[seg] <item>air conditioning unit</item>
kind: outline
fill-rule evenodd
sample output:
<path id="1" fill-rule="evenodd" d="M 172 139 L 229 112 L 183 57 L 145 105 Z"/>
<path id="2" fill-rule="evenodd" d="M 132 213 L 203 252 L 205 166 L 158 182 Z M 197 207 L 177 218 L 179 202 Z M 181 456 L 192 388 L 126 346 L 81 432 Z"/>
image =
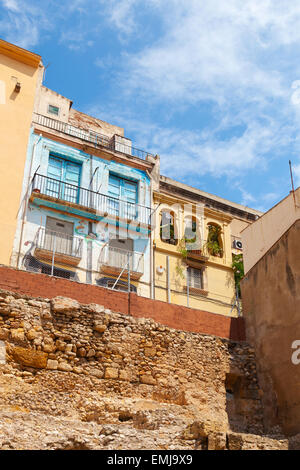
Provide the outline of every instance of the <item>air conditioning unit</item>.
<path id="1" fill-rule="evenodd" d="M 234 240 L 233 243 L 233 248 L 240 250 L 244 249 L 243 248 L 243 245 L 241 240 Z"/>

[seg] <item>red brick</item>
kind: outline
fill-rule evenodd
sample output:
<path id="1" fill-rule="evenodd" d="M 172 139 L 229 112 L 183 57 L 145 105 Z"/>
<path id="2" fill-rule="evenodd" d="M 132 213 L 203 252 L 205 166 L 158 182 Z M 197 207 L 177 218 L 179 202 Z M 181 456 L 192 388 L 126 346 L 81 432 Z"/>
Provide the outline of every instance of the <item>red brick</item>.
<path id="1" fill-rule="evenodd" d="M 58 296 L 70 297 L 82 303 L 98 303 L 112 310 L 125 314 L 130 314 L 135 317 L 142 317 L 151 318 L 156 321 L 172 328 L 218 336 L 238 341 L 245 341 L 245 328 L 243 318 L 233 318 L 198 310 L 141 297 L 131 292 L 129 300 L 127 293 L 109 290 L 98 286 L 52 277 L 44 274 L 28 272 L 0 265 L 0 288 L 35 297 L 52 298 Z"/>

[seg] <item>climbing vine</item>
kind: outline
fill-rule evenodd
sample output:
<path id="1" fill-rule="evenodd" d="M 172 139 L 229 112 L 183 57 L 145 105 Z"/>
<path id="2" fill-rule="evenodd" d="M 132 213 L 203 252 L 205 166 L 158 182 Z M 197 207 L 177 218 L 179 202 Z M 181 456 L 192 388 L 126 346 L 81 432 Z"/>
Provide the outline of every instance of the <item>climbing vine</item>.
<path id="1" fill-rule="evenodd" d="M 213 256 L 217 256 L 222 257 L 223 255 L 223 251 L 220 240 L 221 233 L 222 229 L 220 226 L 211 224 L 209 225 L 208 226 L 208 237 L 206 245 L 208 250 L 209 254 Z"/>
<path id="2" fill-rule="evenodd" d="M 235 285 L 237 289 L 239 297 L 241 297 L 241 293 L 240 282 L 242 279 L 244 275 L 244 270 L 243 255 L 241 254 L 232 254 L 232 268 L 234 272 Z"/>

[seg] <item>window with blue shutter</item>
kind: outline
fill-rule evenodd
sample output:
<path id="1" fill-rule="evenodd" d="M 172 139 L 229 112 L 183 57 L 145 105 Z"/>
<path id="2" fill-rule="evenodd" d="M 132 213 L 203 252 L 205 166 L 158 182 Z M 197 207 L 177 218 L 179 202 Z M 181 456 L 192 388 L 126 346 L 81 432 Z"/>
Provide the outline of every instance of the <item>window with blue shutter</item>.
<path id="1" fill-rule="evenodd" d="M 47 176 L 50 178 L 47 182 L 47 194 L 53 197 L 65 200 L 69 202 L 78 203 L 79 201 L 79 189 L 81 170 L 81 165 L 71 161 L 65 160 L 56 156 L 50 155 L 49 158 Z"/>
<path id="2" fill-rule="evenodd" d="M 109 178 L 108 192 L 109 198 L 109 205 L 110 213 L 117 216 L 129 219 L 133 219 L 137 217 L 137 207 L 138 191 L 138 187 L 136 182 L 121 178 L 110 173 Z"/>

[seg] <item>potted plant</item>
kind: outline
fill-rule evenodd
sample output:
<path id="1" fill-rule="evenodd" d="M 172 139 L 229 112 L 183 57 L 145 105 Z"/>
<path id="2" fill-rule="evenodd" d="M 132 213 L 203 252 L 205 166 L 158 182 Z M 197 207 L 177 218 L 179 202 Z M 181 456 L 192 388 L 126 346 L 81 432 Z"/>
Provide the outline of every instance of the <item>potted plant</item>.
<path id="1" fill-rule="evenodd" d="M 221 227 L 217 225 L 209 224 L 208 227 L 208 237 L 206 245 L 208 251 L 210 255 L 218 257 L 222 257 L 223 255 L 223 251 L 220 238 L 221 236 L 222 229 Z"/>

